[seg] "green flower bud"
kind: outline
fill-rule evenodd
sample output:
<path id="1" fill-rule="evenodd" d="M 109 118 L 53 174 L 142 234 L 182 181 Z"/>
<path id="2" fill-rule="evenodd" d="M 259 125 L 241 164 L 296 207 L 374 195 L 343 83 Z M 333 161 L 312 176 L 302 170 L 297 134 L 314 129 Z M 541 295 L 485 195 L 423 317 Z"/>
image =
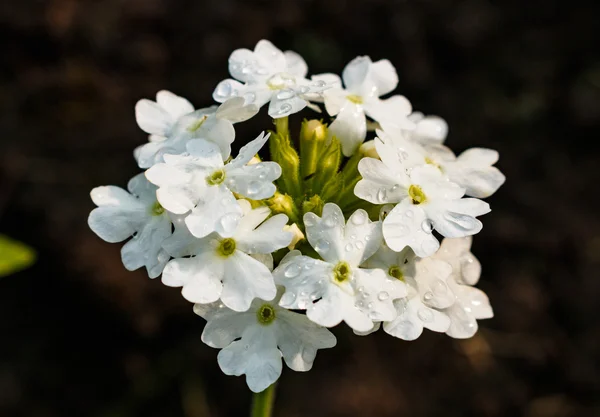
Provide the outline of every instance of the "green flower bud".
<path id="1" fill-rule="evenodd" d="M 277 180 L 278 187 L 281 191 L 294 197 L 298 197 L 302 196 L 302 184 L 299 173 L 300 161 L 298 154 L 292 145 L 289 136 L 276 133 L 272 133 L 269 142 L 271 157 L 272 160 L 280 165 L 282 169 L 282 176 Z"/>
<path id="2" fill-rule="evenodd" d="M 317 164 L 313 185 L 313 190 L 316 192 L 320 192 L 326 188 L 333 181 L 337 181 L 336 176 L 342 160 L 342 154 L 341 145 L 335 136 L 325 148 Z M 338 188 L 338 194 L 341 188 Z"/>
<path id="3" fill-rule="evenodd" d="M 267 200 L 267 205 L 274 214 L 282 213 L 287 215 L 290 220 L 294 223 L 299 221 L 300 213 L 298 208 L 295 203 L 293 198 L 287 194 L 283 194 L 279 192 L 275 192 L 274 196 Z"/>
<path id="4" fill-rule="evenodd" d="M 302 179 L 309 184 L 312 183 L 312 178 L 317 171 L 317 164 L 323 150 L 327 136 L 327 127 L 320 120 L 313 120 L 307 121 L 305 120 L 302 124 L 300 135 L 300 149 L 301 161 L 300 172 Z"/>
<path id="5" fill-rule="evenodd" d="M 309 212 L 312 212 L 320 216 L 322 215 L 322 211 L 324 204 L 324 202 L 319 195 L 314 195 L 308 200 L 303 202 L 303 213 L 305 214 Z"/>

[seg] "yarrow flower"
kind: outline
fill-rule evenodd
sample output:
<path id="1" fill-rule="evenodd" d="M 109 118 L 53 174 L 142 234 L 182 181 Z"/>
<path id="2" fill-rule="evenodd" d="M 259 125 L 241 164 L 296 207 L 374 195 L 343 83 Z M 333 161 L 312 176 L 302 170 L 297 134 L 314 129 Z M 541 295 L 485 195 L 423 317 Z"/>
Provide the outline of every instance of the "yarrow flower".
<path id="1" fill-rule="evenodd" d="M 165 90 L 157 92 L 156 101 L 141 99 L 136 106 L 136 121 L 150 139 L 134 151 L 135 161 L 145 171 L 131 179 L 126 190 L 113 186 L 97 187 L 90 194 L 96 206 L 89 215 L 89 227 L 107 242 L 126 242 L 121 250 L 124 266 L 131 271 L 145 266 L 150 279 L 161 275 L 163 285 L 180 288 L 184 299 L 194 304 L 194 312 L 206 320 L 202 341 L 219 350 L 217 361 L 225 375 L 244 375 L 251 391 L 272 390 L 285 364 L 294 371 L 310 371 L 318 349 L 333 348 L 337 341 L 329 329 L 345 322 L 357 335 L 366 336 L 378 330 L 405 341 L 416 340 L 425 329 L 455 338 L 471 338 L 479 327 L 478 321 L 494 316 L 486 293 L 474 287 L 481 276 L 481 265 L 471 252 L 472 237 L 483 229 L 479 216 L 490 212 L 489 204 L 481 200 L 495 193 L 506 179 L 495 165 L 500 155 L 492 149 L 472 148 L 457 156 L 445 144 L 449 128 L 442 118 L 414 112 L 408 99 L 397 94 L 385 99 L 398 85 L 398 74 L 389 60 L 360 56 L 350 62 L 339 76 L 328 73 L 307 78 L 307 63 L 296 52 L 283 52 L 264 39 L 252 49 L 238 49 L 228 58 L 231 77 L 218 84 L 212 96 L 219 104 L 196 110 L 189 101 Z M 247 143 L 240 141 L 234 126 L 253 117 L 266 103 L 276 128 Z M 307 107 L 320 112 L 322 104 L 332 119 L 304 121 L 297 137 L 289 129 L 288 116 Z M 262 149 L 269 142 L 270 161 Z M 240 149 L 233 159 L 232 149 Z"/>

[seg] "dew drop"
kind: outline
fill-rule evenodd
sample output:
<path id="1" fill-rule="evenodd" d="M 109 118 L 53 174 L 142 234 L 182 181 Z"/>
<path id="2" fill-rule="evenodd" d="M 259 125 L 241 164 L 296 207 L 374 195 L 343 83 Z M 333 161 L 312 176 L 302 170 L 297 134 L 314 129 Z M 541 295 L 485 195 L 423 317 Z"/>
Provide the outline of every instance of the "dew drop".
<path id="1" fill-rule="evenodd" d="M 423 298 L 426 301 L 430 301 L 433 297 L 434 296 L 432 292 L 430 291 L 428 291 L 424 293 Z"/>
<path id="2" fill-rule="evenodd" d="M 240 215 L 236 213 L 227 213 L 220 218 L 219 222 L 222 229 L 222 232 L 227 233 L 231 232 L 232 231 L 236 228 L 238 224 L 240 219 Z"/>
<path id="3" fill-rule="evenodd" d="M 346 252 L 349 252 L 353 249 L 353 245 L 350 243 L 348 243 L 345 247 Z"/>
<path id="4" fill-rule="evenodd" d="M 335 226 L 336 224 L 336 220 L 335 216 L 331 215 L 325 218 L 323 222 L 324 224 L 327 228 L 331 228 Z"/>
<path id="5" fill-rule="evenodd" d="M 437 280 L 434 286 L 433 291 L 436 295 L 444 295 L 448 292 L 448 288 L 446 283 L 445 283 L 441 280 Z"/>
<path id="6" fill-rule="evenodd" d="M 283 89 L 276 94 L 276 98 L 280 100 L 286 100 L 291 98 L 295 96 L 296 94 L 293 90 L 289 89 Z"/>
<path id="7" fill-rule="evenodd" d="M 280 301 L 281 304 L 285 306 L 286 305 L 292 305 L 296 298 L 296 294 L 292 292 L 286 292 L 282 297 Z"/>
<path id="8" fill-rule="evenodd" d="M 301 270 L 301 268 L 298 264 L 292 263 L 285 268 L 284 275 L 288 278 L 292 278 L 298 276 Z"/>
<path id="9" fill-rule="evenodd" d="M 377 193 L 377 200 L 382 203 L 386 201 L 387 197 L 387 190 L 384 188 L 380 188 Z"/>
<path id="10" fill-rule="evenodd" d="M 291 104 L 287 103 L 283 103 L 279 109 L 275 112 L 275 115 L 283 116 L 284 115 L 292 110 L 292 108 Z"/>
<path id="11" fill-rule="evenodd" d="M 373 303 L 368 303 L 366 307 L 367 307 L 367 309 L 371 310 L 373 307 Z"/>
<path id="12" fill-rule="evenodd" d="M 320 240 L 316 242 L 315 246 L 315 250 L 320 253 L 326 253 L 328 252 L 330 248 L 330 242 L 324 239 L 320 239 Z"/>
<path id="13" fill-rule="evenodd" d="M 378 295 L 378 297 L 377 297 L 380 301 L 384 301 L 388 299 L 389 298 L 389 294 L 385 291 L 381 291 Z"/>
<path id="14" fill-rule="evenodd" d="M 365 211 L 359 210 L 354 213 L 351 218 L 351 222 L 355 225 L 361 225 L 365 223 L 367 215 Z"/>
<path id="15" fill-rule="evenodd" d="M 432 233 L 433 229 L 433 224 L 431 220 L 427 219 L 426 219 L 421 223 L 421 227 L 424 232 L 429 234 Z"/>
<path id="16" fill-rule="evenodd" d="M 318 88 L 321 88 L 326 86 L 326 82 L 322 80 L 315 80 L 311 85 Z"/>
<path id="17" fill-rule="evenodd" d="M 313 213 L 307 213 L 304 217 L 304 222 L 305 226 L 310 227 L 314 226 L 315 225 L 317 220 L 317 216 Z"/>
<path id="18" fill-rule="evenodd" d="M 362 250 L 364 247 L 364 243 L 361 241 L 357 241 L 355 245 L 357 249 Z"/>
<path id="19" fill-rule="evenodd" d="M 259 193 L 262 187 L 262 184 L 258 181 L 252 181 L 248 184 L 247 191 L 247 196 L 250 197 L 254 196 Z"/>
<path id="20" fill-rule="evenodd" d="M 254 93 L 250 92 L 246 93 L 243 96 L 244 99 L 246 104 L 251 104 L 255 102 L 256 96 Z"/>
<path id="21" fill-rule="evenodd" d="M 411 211 L 410 209 L 406 211 L 405 216 L 410 219 L 411 217 L 412 219 L 414 215 L 412 209 Z"/>

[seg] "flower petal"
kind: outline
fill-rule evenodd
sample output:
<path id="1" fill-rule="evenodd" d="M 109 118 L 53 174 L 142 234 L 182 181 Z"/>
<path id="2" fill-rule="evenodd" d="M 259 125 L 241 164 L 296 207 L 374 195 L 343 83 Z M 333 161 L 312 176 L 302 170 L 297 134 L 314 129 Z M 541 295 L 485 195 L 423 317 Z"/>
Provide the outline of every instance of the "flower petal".
<path id="1" fill-rule="evenodd" d="M 241 211 L 240 207 L 231 191 L 223 185 L 218 186 L 207 186 L 202 193 L 200 198 L 190 214 L 186 217 L 185 222 L 191 233 L 196 237 L 201 238 L 213 232 L 217 231 L 223 235 L 228 235 L 236 228 L 241 216 Z"/>
<path id="2" fill-rule="evenodd" d="M 304 78 L 308 72 L 308 67 L 305 61 L 302 56 L 297 53 L 293 51 L 287 51 L 283 52 L 286 60 L 286 72 L 293 75 Z"/>
<path id="3" fill-rule="evenodd" d="M 281 176 L 281 168 L 278 163 L 269 161 L 267 162 L 260 162 L 256 164 L 239 167 L 232 169 L 228 167 L 232 164 L 226 165 L 226 173 L 227 177 L 226 184 L 233 191 L 245 197 L 255 200 L 260 200 L 273 196 L 276 190 L 276 186 L 272 182 Z"/>
<path id="4" fill-rule="evenodd" d="M 347 91 L 360 95 L 362 95 L 362 90 L 363 85 L 367 79 L 372 63 L 371 59 L 367 56 L 358 56 L 347 64 L 342 73 L 342 78 Z"/>
<path id="5" fill-rule="evenodd" d="M 164 109 L 157 103 L 146 99 L 142 99 L 137 102 L 135 109 L 136 120 L 140 128 L 147 133 L 166 136 L 170 133 L 170 131 L 176 120 Z"/>
<path id="6" fill-rule="evenodd" d="M 381 246 L 383 239 L 381 228 L 381 222 L 372 222 L 369 218 L 366 210 L 358 209 L 349 218 L 345 229 L 344 244 L 344 253 L 342 259 L 346 260 L 352 265 L 358 266 L 375 253 Z"/>
<path id="7" fill-rule="evenodd" d="M 490 212 L 489 204 L 477 199 L 471 198 L 464 198 L 457 200 L 450 200 L 442 201 L 426 205 L 425 209 L 428 217 L 432 220 L 437 231 L 445 237 L 457 238 L 475 234 L 482 230 L 482 223 L 474 217 Z"/>
<path id="8" fill-rule="evenodd" d="M 322 211 L 322 217 L 320 218 L 313 213 L 306 213 L 304 216 L 304 222 L 306 229 L 306 236 L 311 245 L 324 260 L 333 263 L 344 259 L 345 251 L 344 237 L 345 223 L 345 219 L 342 211 L 335 203 L 326 203 Z M 355 266 L 359 265 L 356 262 Z"/>
<path id="9" fill-rule="evenodd" d="M 370 77 L 377 91 L 377 95 L 380 96 L 387 94 L 394 90 L 398 84 L 398 76 L 396 70 L 389 60 L 383 59 L 372 63 L 370 70 Z"/>
<path id="10" fill-rule="evenodd" d="M 416 274 L 414 278 L 417 284 L 419 293 L 424 304 L 430 307 L 438 309 L 443 309 L 452 305 L 455 301 L 456 297 L 449 285 L 451 279 L 452 269 L 451 265 L 446 262 L 437 259 L 429 258 L 422 258 L 416 264 Z"/>
<path id="11" fill-rule="evenodd" d="M 185 115 L 194 111 L 193 105 L 186 99 L 182 97 L 176 95 L 171 92 L 166 90 L 158 91 L 156 98 L 157 104 L 163 108 L 167 112 L 168 112 L 172 119 L 175 120 Z"/>
<path id="12" fill-rule="evenodd" d="M 396 203 L 402 201 L 407 195 L 407 185 L 409 181 L 408 176 L 404 173 L 394 172 L 380 160 L 366 157 L 361 159 L 358 165 L 358 169 L 362 177 L 355 187 L 354 194 L 360 198 L 375 204 Z"/>
<path id="13" fill-rule="evenodd" d="M 318 349 L 331 348 L 336 345 L 336 338 L 330 331 L 325 328 L 319 326 L 310 320 L 304 315 L 282 309 L 277 309 L 277 323 L 278 327 L 277 336 L 277 342 L 287 366 L 296 371 L 307 371 L 311 369 Z"/>
<path id="14" fill-rule="evenodd" d="M 203 254 L 199 256 L 191 258 L 180 258 L 171 260 L 164 269 L 162 277 L 163 284 L 172 287 L 183 287 L 182 294 L 185 299 L 191 302 L 204 304 L 214 302 L 218 300 L 222 291 L 222 282 L 224 271 L 224 266 L 214 254 Z"/>
<path id="15" fill-rule="evenodd" d="M 245 311 L 249 309 L 251 303 L 254 298 L 259 298 L 263 300 L 271 300 L 275 297 L 277 292 L 272 274 L 266 266 L 262 263 L 248 255 L 236 249 L 233 255 L 227 258 L 225 264 L 225 275 L 221 299 L 226 306 L 236 311 Z"/>
<path id="16" fill-rule="evenodd" d="M 394 207 L 383 221 L 382 229 L 385 242 L 392 249 L 397 252 L 408 246 L 413 249 L 416 255 L 420 257 L 426 257 L 435 253 L 439 247 L 439 242 L 432 233 L 432 226 L 428 219 L 424 210 L 419 206 L 411 204 L 410 199 L 406 198 L 400 203 Z"/>
<path id="17" fill-rule="evenodd" d="M 232 169 L 241 167 L 247 164 L 258 152 L 265 144 L 269 138 L 270 133 L 265 134 L 263 131 L 257 138 L 243 146 L 240 150 L 237 157 L 230 162 L 226 165 L 227 169 L 233 170 Z"/>
<path id="18" fill-rule="evenodd" d="M 284 231 L 283 227 L 287 224 L 288 218 L 285 214 L 279 214 L 270 218 L 254 230 L 248 232 L 236 239 L 239 245 L 240 250 L 250 254 L 253 253 L 260 253 L 267 254 L 288 246 L 292 240 L 293 236 L 292 233 Z"/>
<path id="19" fill-rule="evenodd" d="M 221 370 L 227 375 L 234 375 L 239 376 L 245 373 L 247 384 L 251 391 L 257 393 L 263 391 L 277 380 L 281 374 L 282 368 L 281 353 L 277 348 L 277 343 L 271 326 L 254 325 L 246 328 L 239 341 L 235 341 L 220 351 L 217 358 Z"/>
<path id="20" fill-rule="evenodd" d="M 169 255 L 162 249 L 162 244 L 171 234 L 172 227 L 168 214 L 164 213 L 158 216 L 155 216 L 139 230 L 135 236 L 122 247 L 121 254 L 122 260 L 125 268 L 131 271 L 146 266 L 150 278 L 154 278 L 161 274 L 164 267 L 169 259 Z"/>
<path id="21" fill-rule="evenodd" d="M 258 113 L 259 107 L 254 104 L 245 104 L 244 98 L 240 97 L 234 97 L 224 102 L 217 110 L 216 117 L 218 119 L 226 120 L 232 123 L 237 123 L 245 121 L 251 118 Z"/>
<path id="22" fill-rule="evenodd" d="M 336 137 L 340 141 L 343 154 L 348 157 L 354 153 L 365 139 L 367 130 L 365 114 L 362 106 L 346 100 L 333 123 L 329 127 L 329 133 L 332 137 Z"/>
<path id="23" fill-rule="evenodd" d="M 255 312 L 251 311 L 246 314 L 241 314 L 225 307 L 221 302 L 206 304 L 194 304 L 194 312 L 207 320 L 207 323 L 202 333 L 202 341 L 209 346 L 215 348 L 225 348 L 241 336 L 246 328 L 256 324 L 256 317 Z"/>

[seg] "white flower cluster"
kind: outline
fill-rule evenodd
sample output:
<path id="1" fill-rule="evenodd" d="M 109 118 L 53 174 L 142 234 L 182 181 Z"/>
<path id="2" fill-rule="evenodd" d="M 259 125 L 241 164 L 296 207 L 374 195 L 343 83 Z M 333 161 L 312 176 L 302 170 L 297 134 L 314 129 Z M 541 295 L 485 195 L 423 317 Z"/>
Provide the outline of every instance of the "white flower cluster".
<path id="1" fill-rule="evenodd" d="M 311 368 L 318 349 L 335 347 L 336 339 L 328 329 L 343 322 L 363 336 L 379 329 L 403 340 L 416 340 L 425 328 L 457 338 L 469 338 L 477 331 L 477 320 L 493 317 L 486 294 L 475 288 L 482 267 L 470 251 L 471 237 L 483 228 L 477 217 L 491 210 L 481 199 L 497 191 L 505 177 L 493 165 L 498 159 L 497 151 L 475 148 L 456 156 L 443 144 L 448 128 L 442 119 L 413 112 L 408 99 L 397 95 L 381 100 L 399 84 L 396 72 L 390 61 L 358 57 L 348 64 L 340 77 L 328 73 L 307 78 L 307 65 L 297 53 L 281 51 L 264 39 L 252 50 L 238 49 L 228 58 L 231 77 L 218 84 L 212 96 L 220 105 L 197 110 L 186 99 L 161 90 L 154 101 L 141 99 L 135 107 L 138 126 L 150 135 L 149 142 L 134 151 L 136 162 L 145 172 L 132 178 L 126 190 L 113 186 L 96 187 L 90 194 L 97 207 L 89 215 L 89 227 L 107 242 L 126 242 L 121 251 L 124 266 L 131 271 L 145 266 L 151 279 L 161 275 L 164 285 L 182 288 L 182 296 L 194 304 L 194 311 L 207 321 L 201 340 L 220 350 L 217 361 L 226 375 L 244 375 L 251 390 L 259 393 L 277 380 L 282 372 L 282 358 L 291 370 L 306 371 Z M 266 103 L 278 129 L 244 144 L 235 158 L 229 154 L 236 135 L 233 125 L 253 117 Z M 299 140 L 291 138 L 286 117 L 307 107 L 318 111 L 320 102 L 334 119 L 329 126 L 316 120 L 304 121 Z M 261 161 L 256 155 L 270 138 L 271 161 Z M 363 144 L 367 136 L 367 116 L 376 128 L 376 139 Z M 436 233 L 445 238 L 440 245 Z"/>

